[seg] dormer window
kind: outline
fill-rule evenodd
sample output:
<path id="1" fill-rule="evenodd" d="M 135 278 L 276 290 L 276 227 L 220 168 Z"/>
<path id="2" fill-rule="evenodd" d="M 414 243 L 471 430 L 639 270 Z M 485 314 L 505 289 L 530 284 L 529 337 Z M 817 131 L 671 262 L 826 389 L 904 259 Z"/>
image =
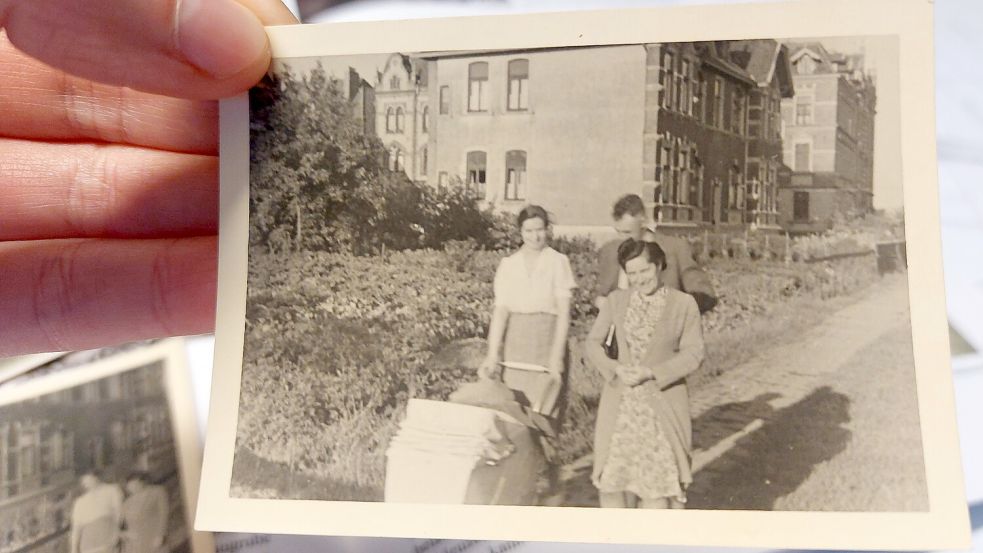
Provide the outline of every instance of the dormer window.
<path id="1" fill-rule="evenodd" d="M 816 60 L 808 55 L 804 55 L 796 62 L 795 67 L 796 73 L 802 75 L 810 75 L 815 73 L 817 68 Z"/>

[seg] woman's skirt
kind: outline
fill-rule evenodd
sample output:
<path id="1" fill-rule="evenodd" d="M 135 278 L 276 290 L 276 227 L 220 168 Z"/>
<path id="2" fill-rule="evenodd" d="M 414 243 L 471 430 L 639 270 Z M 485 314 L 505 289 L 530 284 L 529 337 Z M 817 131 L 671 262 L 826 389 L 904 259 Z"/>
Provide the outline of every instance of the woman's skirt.
<path id="1" fill-rule="evenodd" d="M 674 438 L 672 425 L 665 415 L 665 399 L 653 382 L 625 389 L 622 394 L 614 430 L 610 440 L 607 457 L 602 470 L 594 483 L 601 493 L 629 492 L 646 499 L 673 498 L 685 502 L 683 483 L 689 470 L 681 464 L 688 463 L 688 459 L 678 459 L 673 443 Z"/>
<path id="2" fill-rule="evenodd" d="M 548 367 L 557 317 L 553 314 L 541 313 L 510 313 L 504 341 L 503 361 L 525 363 Z M 560 417 L 562 409 L 562 393 L 566 379 L 569 353 L 565 352 L 563 377 L 558 384 L 552 374 L 509 368 L 503 369 L 503 382 L 511 389 L 519 393 L 521 401 L 533 406 L 541 406 L 540 412 L 555 421 Z"/>

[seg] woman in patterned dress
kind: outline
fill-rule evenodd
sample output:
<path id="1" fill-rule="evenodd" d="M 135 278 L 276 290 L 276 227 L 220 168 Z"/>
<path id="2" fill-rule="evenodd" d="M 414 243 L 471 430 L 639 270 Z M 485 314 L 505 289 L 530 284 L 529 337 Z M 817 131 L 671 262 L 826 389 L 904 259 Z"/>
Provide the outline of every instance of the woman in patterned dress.
<path id="1" fill-rule="evenodd" d="M 523 244 L 514 254 L 502 259 L 495 275 L 494 285 L 495 305 L 489 330 L 487 354 L 479 369 L 480 375 L 487 378 L 501 378 L 508 387 L 522 394 L 528 403 L 555 421 L 560 411 L 559 399 L 568 361 L 567 339 L 570 323 L 570 308 L 572 292 L 576 285 L 568 257 L 548 246 L 549 218 L 545 208 L 531 204 L 519 212 L 517 220 Z M 520 370 L 501 370 L 499 363 L 503 360 L 547 367 L 549 374 Z"/>
<path id="2" fill-rule="evenodd" d="M 666 265 L 665 252 L 655 243 L 629 239 L 618 248 L 618 261 L 628 276 L 630 289 L 611 292 L 587 339 L 586 354 L 602 374 L 605 383 L 600 402 L 595 432 L 595 458 L 592 479 L 599 491 L 601 507 L 681 508 L 685 505 L 685 489 L 691 481 L 691 423 L 685 377 L 699 367 L 704 357 L 704 347 L 699 311 L 693 297 L 664 285 L 660 276 Z M 606 355 L 603 344 L 613 326 L 618 347 L 618 359 L 611 359 Z"/>

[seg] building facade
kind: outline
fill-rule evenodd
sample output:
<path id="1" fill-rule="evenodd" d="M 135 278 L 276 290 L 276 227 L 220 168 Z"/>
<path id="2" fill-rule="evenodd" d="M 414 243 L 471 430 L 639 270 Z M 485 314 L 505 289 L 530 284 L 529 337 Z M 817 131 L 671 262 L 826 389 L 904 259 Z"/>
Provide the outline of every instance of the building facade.
<path id="1" fill-rule="evenodd" d="M 745 171 L 747 158 L 747 103 L 756 84 L 747 72 L 731 60 L 731 44 L 727 42 L 649 44 L 648 88 L 650 105 L 658 106 L 654 180 L 655 197 L 642 196 L 652 202 L 656 217 L 664 227 L 690 228 L 710 225 L 722 228 L 736 228 L 745 225 L 748 193 Z"/>
<path id="2" fill-rule="evenodd" d="M 438 186 L 465 186 L 483 203 L 504 210 L 514 210 L 529 203 L 541 204 L 551 211 L 560 227 L 575 229 L 610 225 L 609 205 L 621 194 L 641 191 L 643 152 L 642 138 L 646 124 L 645 97 L 646 48 L 641 45 L 603 47 L 450 53 L 422 57 L 427 61 L 429 104 L 432 109 L 427 180 Z"/>
<path id="3" fill-rule="evenodd" d="M 413 181 L 425 183 L 430 163 L 429 142 L 430 121 L 431 117 L 429 96 L 427 92 L 427 65 L 425 61 L 400 54 L 392 54 L 379 74 L 375 89 L 376 106 L 374 132 L 382 141 L 386 149 L 388 166 L 391 171 L 402 171 Z"/>
<path id="4" fill-rule="evenodd" d="M 748 144 L 746 169 L 747 193 L 745 221 L 757 229 L 780 229 L 780 218 L 778 197 L 780 181 L 789 171 L 784 162 L 784 154 L 781 121 L 781 101 L 794 97 L 794 86 L 791 74 L 791 67 L 787 48 L 776 40 L 767 39 L 734 42 L 731 54 L 734 62 L 746 70 L 756 83 L 748 99 Z"/>
<path id="5" fill-rule="evenodd" d="M 403 172 L 413 181 L 439 186 L 458 186 L 471 192 L 482 205 L 511 212 L 532 202 L 550 209 L 561 231 L 590 233 L 610 226 L 610 205 L 624 193 L 640 194 L 651 216 L 670 232 L 709 227 L 727 231 L 749 228 L 769 231 L 816 232 L 828 229 L 836 216 L 850 217 L 872 210 L 874 87 L 862 70 L 862 57 L 830 54 L 818 44 L 786 45 L 773 39 L 509 50 L 448 52 L 412 55 L 392 54 L 378 75 L 375 91 L 374 131 L 386 147 L 389 169 Z"/>
<path id="6" fill-rule="evenodd" d="M 789 51 L 795 90 L 795 96 L 782 101 L 782 119 L 784 130 L 784 156 L 791 171 L 790 182 L 779 191 L 779 206 L 782 227 L 793 233 L 820 232 L 832 228 L 838 218 L 860 216 L 873 210 L 873 148 L 876 95 L 872 79 L 863 71 L 863 56 L 845 56 L 828 52 L 820 43 L 786 44 Z"/>

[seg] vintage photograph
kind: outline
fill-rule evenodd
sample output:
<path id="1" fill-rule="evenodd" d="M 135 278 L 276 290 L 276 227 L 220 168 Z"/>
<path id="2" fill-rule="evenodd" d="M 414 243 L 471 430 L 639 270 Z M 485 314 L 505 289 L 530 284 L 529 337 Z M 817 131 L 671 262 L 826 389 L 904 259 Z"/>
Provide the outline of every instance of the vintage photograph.
<path id="1" fill-rule="evenodd" d="M 508 48 L 401 49 L 370 54 L 314 55 L 298 34 L 295 48 L 277 53 L 270 74 L 248 97 L 248 195 L 225 192 L 248 216 L 236 243 L 245 270 L 243 320 L 235 327 L 242 349 L 233 448 L 224 450 L 229 499 L 421 506 L 518 506 L 540 508 L 558 522 L 567 513 L 597 512 L 610 519 L 641 509 L 748 512 L 930 513 L 924 410 L 920 404 L 911 298 L 925 299 L 912 285 L 902 139 L 901 39 L 898 34 L 774 34 L 743 39 L 539 45 Z"/>
<path id="2" fill-rule="evenodd" d="M 183 380 L 168 374 L 185 369 L 175 364 L 173 344 L 166 344 L 75 366 L 20 384 L 16 380 L 0 388 L 0 515 L 0 551 L 21 553 L 170 552 L 204 553 L 211 550 L 191 531 L 186 478 L 197 478 L 198 471 L 182 467 L 181 458 L 198 449 L 193 427 L 190 435 L 183 436 L 173 414 L 175 404 L 187 409 L 190 399 L 168 396 L 188 393 L 174 384 Z"/>
<path id="3" fill-rule="evenodd" d="M 904 219 L 897 136 L 876 137 L 878 118 L 899 118 L 896 99 L 887 110 L 877 104 L 897 82 L 877 70 L 898 68 L 894 36 L 650 44 L 480 52 L 449 52 L 284 60 L 251 98 L 250 257 L 242 396 L 232 495 L 300 499 L 673 508 L 906 511 L 927 509 L 904 260 Z"/>

